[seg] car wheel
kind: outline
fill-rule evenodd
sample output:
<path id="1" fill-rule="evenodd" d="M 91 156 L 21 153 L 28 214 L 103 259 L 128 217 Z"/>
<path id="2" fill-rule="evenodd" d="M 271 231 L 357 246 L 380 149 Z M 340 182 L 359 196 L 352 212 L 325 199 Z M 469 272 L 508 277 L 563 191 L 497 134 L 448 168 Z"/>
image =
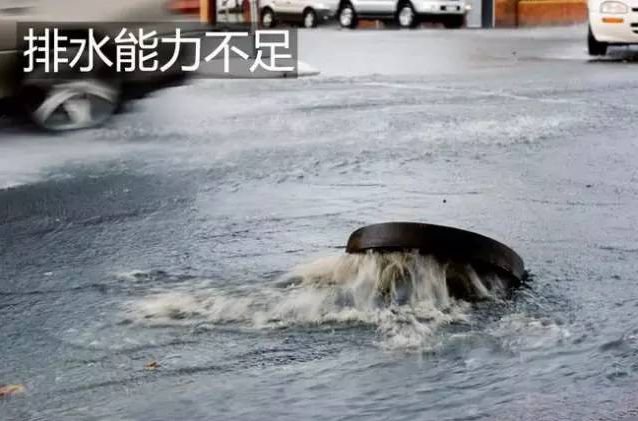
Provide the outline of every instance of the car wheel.
<path id="1" fill-rule="evenodd" d="M 339 23 L 341 27 L 346 28 L 354 29 L 357 25 L 357 18 L 355 10 L 350 2 L 345 2 L 339 11 L 338 17 Z"/>
<path id="2" fill-rule="evenodd" d="M 314 10 L 309 8 L 304 11 L 303 18 L 303 26 L 306 28 L 313 28 L 317 26 L 317 16 Z"/>
<path id="3" fill-rule="evenodd" d="M 397 14 L 397 22 L 401 28 L 414 28 L 417 23 L 416 15 L 413 7 L 410 2 L 405 2 L 400 5 Z"/>
<path id="4" fill-rule="evenodd" d="M 32 122 L 42 129 L 49 131 L 65 131 L 83 129 L 99 126 L 108 120 L 119 108 L 121 101 L 121 89 L 119 84 L 92 79 L 72 81 L 41 81 L 37 83 L 31 83 L 27 80 L 23 85 L 21 99 L 25 109 Z"/>
<path id="5" fill-rule="evenodd" d="M 274 11 L 268 7 L 263 9 L 261 16 L 261 23 L 262 27 L 267 29 L 269 28 L 273 28 L 276 24 Z"/>
<path id="6" fill-rule="evenodd" d="M 465 17 L 461 15 L 462 16 L 452 16 L 446 19 L 443 23 L 445 28 L 450 29 L 458 29 L 462 27 L 464 25 L 465 21 Z"/>
<path id="7" fill-rule="evenodd" d="M 594 56 L 604 56 L 607 52 L 608 44 L 596 41 L 590 26 L 589 28 L 588 33 L 588 51 L 589 55 Z"/>

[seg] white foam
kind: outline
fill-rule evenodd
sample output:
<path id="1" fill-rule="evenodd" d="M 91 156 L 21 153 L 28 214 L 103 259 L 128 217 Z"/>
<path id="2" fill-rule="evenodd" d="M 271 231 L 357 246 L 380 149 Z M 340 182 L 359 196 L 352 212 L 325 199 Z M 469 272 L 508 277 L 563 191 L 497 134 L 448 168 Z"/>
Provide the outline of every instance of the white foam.
<path id="1" fill-rule="evenodd" d="M 523 352 L 546 348 L 550 348 L 560 344 L 563 341 L 571 336 L 570 332 L 566 327 L 558 325 L 555 321 L 547 319 L 541 319 L 522 313 L 513 313 L 505 316 L 493 327 L 487 331 L 488 334 L 500 340 L 503 347 L 514 352 Z"/>
<path id="2" fill-rule="evenodd" d="M 197 288 L 192 285 L 178 289 L 156 291 L 140 300 L 131 301 L 126 308 L 127 318 L 142 324 L 163 324 L 188 325 L 194 323 L 236 323 L 247 328 L 264 329 L 297 326 L 309 326 L 361 324 L 376 328 L 379 346 L 387 349 L 428 348 L 435 345 L 437 328 L 451 323 L 468 321 L 469 315 L 469 303 L 451 297 L 446 282 L 446 276 L 450 268 L 429 256 L 422 256 L 416 253 L 345 255 L 323 258 L 293 269 L 275 283 L 249 289 Z M 468 274 L 469 287 L 476 296 L 489 297 L 491 293 L 472 269 Z"/>

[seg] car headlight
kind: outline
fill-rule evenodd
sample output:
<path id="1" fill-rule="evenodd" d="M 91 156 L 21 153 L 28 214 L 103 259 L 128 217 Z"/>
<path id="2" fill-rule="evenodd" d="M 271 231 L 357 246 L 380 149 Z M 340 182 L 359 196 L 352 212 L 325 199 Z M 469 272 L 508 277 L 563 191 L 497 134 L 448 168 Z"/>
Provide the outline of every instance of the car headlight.
<path id="1" fill-rule="evenodd" d="M 600 11 L 601 13 L 610 14 L 624 14 L 628 13 L 628 6 L 622 2 L 616 1 L 606 1 L 601 4 Z"/>

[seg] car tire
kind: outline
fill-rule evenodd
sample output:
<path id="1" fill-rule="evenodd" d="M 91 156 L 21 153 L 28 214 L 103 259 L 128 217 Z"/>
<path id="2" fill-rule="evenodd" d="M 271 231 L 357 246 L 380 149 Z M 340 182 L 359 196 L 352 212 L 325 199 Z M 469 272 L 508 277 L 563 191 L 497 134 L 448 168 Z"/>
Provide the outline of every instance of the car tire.
<path id="1" fill-rule="evenodd" d="M 275 27 L 276 25 L 275 13 L 274 12 L 270 7 L 267 7 L 262 10 L 260 18 L 260 21 L 262 28 L 269 29 Z"/>
<path id="2" fill-rule="evenodd" d="M 400 28 L 408 28 L 412 29 L 416 27 L 418 23 L 417 16 L 411 2 L 407 1 L 400 4 L 397 10 L 396 20 Z"/>
<path id="3" fill-rule="evenodd" d="M 446 29 L 458 29 L 462 27 L 465 23 L 465 16 L 461 15 L 457 16 L 451 16 L 444 20 L 443 24 Z"/>
<path id="4" fill-rule="evenodd" d="M 338 20 L 341 27 L 346 28 L 352 29 L 356 28 L 358 22 L 356 12 L 354 8 L 350 2 L 344 2 L 340 8 L 338 14 Z"/>
<path id="5" fill-rule="evenodd" d="M 607 52 L 608 45 L 609 44 L 597 41 L 592 32 L 591 27 L 589 27 L 588 32 L 588 51 L 589 55 L 594 56 L 604 56 Z"/>
<path id="6" fill-rule="evenodd" d="M 106 122 L 120 109 L 122 102 L 121 84 L 111 81 L 95 79 L 71 80 L 42 80 L 32 81 L 28 79 L 23 82 L 20 95 L 20 102 L 31 121 L 39 128 L 46 131 L 59 132 L 91 128 L 99 126 Z"/>
<path id="7" fill-rule="evenodd" d="M 303 19 L 302 23 L 304 28 L 314 28 L 317 26 L 318 22 L 318 18 L 316 12 L 311 8 L 307 8 L 304 12 L 302 17 Z"/>

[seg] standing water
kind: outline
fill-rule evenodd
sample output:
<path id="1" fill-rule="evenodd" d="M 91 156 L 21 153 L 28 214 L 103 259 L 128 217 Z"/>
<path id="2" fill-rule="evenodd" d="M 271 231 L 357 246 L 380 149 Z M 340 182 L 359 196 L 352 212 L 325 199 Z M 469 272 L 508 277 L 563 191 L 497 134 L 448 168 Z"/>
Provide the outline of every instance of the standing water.
<path id="1" fill-rule="evenodd" d="M 326 72 L 314 80 L 262 81 L 204 81 L 151 98 L 102 129 L 59 137 L 8 130 L 0 133 L 0 383 L 25 385 L 23 395 L 0 400 L 0 421 L 337 420 L 630 420 L 637 411 L 638 355 L 636 264 L 638 229 L 637 137 L 635 63 L 588 62 L 584 53 L 585 27 L 524 31 L 302 31 L 303 58 Z M 501 296 L 494 281 L 466 269 L 463 276 L 476 300 L 457 299 L 446 281 L 452 269 L 426 256 L 326 256 L 356 227 L 388 220 L 411 220 L 456 226 L 505 240 L 524 256 L 532 277 L 528 285 Z"/>

